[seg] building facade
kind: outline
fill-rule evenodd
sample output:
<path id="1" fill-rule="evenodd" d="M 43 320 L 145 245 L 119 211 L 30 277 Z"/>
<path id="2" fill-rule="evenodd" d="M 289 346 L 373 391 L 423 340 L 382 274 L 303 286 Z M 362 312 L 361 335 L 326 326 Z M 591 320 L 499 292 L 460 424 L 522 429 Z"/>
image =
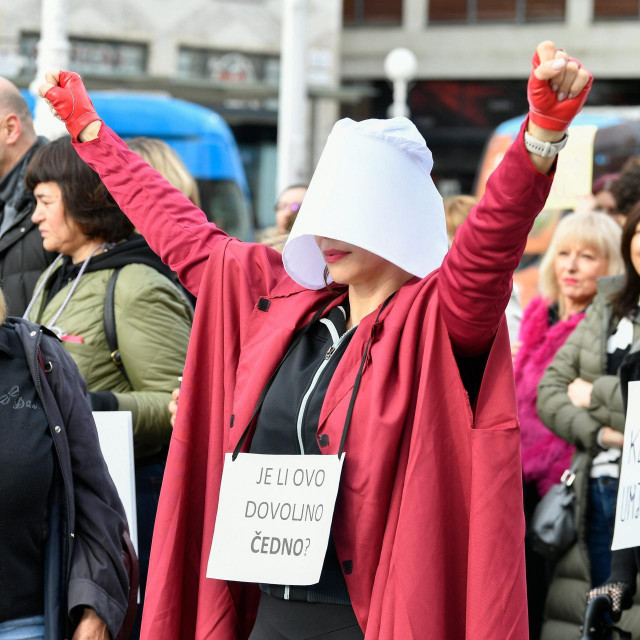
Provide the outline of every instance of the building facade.
<path id="1" fill-rule="evenodd" d="M 596 79 L 589 101 L 593 105 L 640 105 L 640 68 L 636 63 L 640 55 L 640 4 L 633 0 L 344 0 L 344 23 L 341 40 L 342 59 L 341 76 L 343 84 L 368 82 L 377 95 L 361 102 L 353 113 L 355 117 L 385 117 L 392 92 L 382 70 L 385 56 L 393 47 L 406 46 L 417 55 L 418 71 L 409 96 L 411 116 L 434 152 L 434 172 L 442 192 L 471 191 L 479 160 L 488 137 L 495 126 L 507 119 L 527 112 L 526 81 L 529 74 L 531 54 L 540 40 L 549 39 L 566 49 L 592 70 Z"/>
<path id="2" fill-rule="evenodd" d="M 77 0 L 59 0 L 66 5 L 66 27 L 70 43 L 70 68 L 81 73 L 89 89 L 123 89 L 167 92 L 176 97 L 192 101 L 214 109 L 229 122 L 239 143 L 254 196 L 254 212 L 258 226 L 265 226 L 272 221 L 275 196 L 276 146 L 282 1 L 274 0 L 112 0 L 105 4 L 81 2 Z M 306 40 L 307 46 L 306 60 L 308 95 L 306 138 L 308 156 L 300 174 L 303 179 L 308 178 L 328 132 L 339 115 L 340 100 L 354 100 L 352 89 L 340 93 L 339 52 L 342 12 L 341 0 L 307 0 Z M 41 0 L 0 0 L 0 73 L 22 87 L 28 87 L 36 71 L 36 49 L 40 32 Z"/>
<path id="3" fill-rule="evenodd" d="M 505 119 L 526 112 L 525 88 L 533 49 L 542 38 L 555 40 L 592 69 L 597 78 L 590 104 L 639 104 L 640 7 L 637 0 L 307 0 L 306 63 L 309 100 L 305 136 L 308 152 L 303 174 L 309 177 L 333 122 L 342 114 L 356 118 L 385 117 L 393 94 L 383 71 L 384 58 L 391 49 L 402 45 L 417 54 L 418 71 L 409 96 L 411 116 L 434 151 L 436 175 L 444 192 L 471 190 L 479 156 L 492 129 Z M 223 115 L 231 125 L 240 144 L 254 194 L 255 216 L 260 227 L 273 217 L 280 49 L 283 0 L 110 0 L 106 5 L 67 0 L 67 28 L 71 43 L 71 64 L 93 89 L 112 87 L 161 91 L 211 107 Z M 39 37 L 41 0 L 0 0 L 0 73 L 27 87 L 35 70 L 35 48 Z"/>

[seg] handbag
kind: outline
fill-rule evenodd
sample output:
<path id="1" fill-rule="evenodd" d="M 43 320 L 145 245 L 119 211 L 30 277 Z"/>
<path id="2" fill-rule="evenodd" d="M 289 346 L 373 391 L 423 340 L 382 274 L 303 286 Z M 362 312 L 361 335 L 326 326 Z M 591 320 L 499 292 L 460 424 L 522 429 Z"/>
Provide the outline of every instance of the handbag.
<path id="1" fill-rule="evenodd" d="M 560 483 L 553 485 L 536 506 L 530 525 L 529 534 L 531 545 L 534 551 L 545 556 L 559 556 L 575 542 L 577 535 L 575 516 L 575 504 L 576 498 L 573 484 L 576 477 L 576 472 L 585 454 L 580 453 L 575 459 L 571 467 L 563 472 Z"/>

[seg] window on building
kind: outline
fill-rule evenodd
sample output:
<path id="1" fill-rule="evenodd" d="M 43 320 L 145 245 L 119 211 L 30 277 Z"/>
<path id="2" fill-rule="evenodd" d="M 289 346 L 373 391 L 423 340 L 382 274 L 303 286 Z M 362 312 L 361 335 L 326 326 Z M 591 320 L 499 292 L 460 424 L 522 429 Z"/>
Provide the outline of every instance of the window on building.
<path id="1" fill-rule="evenodd" d="M 565 16 L 565 0 L 429 0 L 429 23 L 461 22 L 474 23 L 505 22 L 520 23 L 535 21 L 556 21 L 563 20 Z"/>
<path id="2" fill-rule="evenodd" d="M 524 12 L 526 21 L 542 21 L 547 20 L 560 21 L 565 19 L 565 0 L 526 0 L 526 4 Z"/>
<path id="3" fill-rule="evenodd" d="M 81 38 L 71 36 L 70 41 L 70 65 L 76 72 L 96 75 L 113 76 L 123 76 L 141 75 L 145 73 L 147 67 L 148 49 L 146 44 Z M 35 33 L 22 33 L 20 39 L 20 53 L 26 62 L 23 72 L 31 74 L 36 72 L 36 52 L 39 34 Z"/>
<path id="4" fill-rule="evenodd" d="M 481 22 L 488 21 L 505 21 L 514 22 L 516 19 L 516 0 L 476 0 L 476 13 L 477 21 Z M 468 4 L 473 4 L 469 2 Z"/>
<path id="5" fill-rule="evenodd" d="M 402 20 L 402 0 L 344 0 L 343 5 L 343 20 L 345 26 L 358 26 L 362 25 L 371 26 L 396 26 L 401 24 Z"/>
<path id="6" fill-rule="evenodd" d="M 448 22 L 453 21 L 458 22 L 463 21 L 467 21 L 468 17 L 468 13 L 467 8 L 468 0 L 430 0 L 429 5 L 429 20 L 439 22 Z"/>
<path id="7" fill-rule="evenodd" d="M 277 87 L 279 81 L 280 62 L 277 56 L 244 53 L 236 51 L 203 49 L 187 47 L 180 47 L 178 61 L 178 75 L 185 77 L 207 79 L 220 83 L 237 85 L 246 84 L 265 84 Z"/>
<path id="8" fill-rule="evenodd" d="M 637 0 L 595 0 L 594 7 L 594 19 L 601 19 L 640 18 L 640 2 Z"/>

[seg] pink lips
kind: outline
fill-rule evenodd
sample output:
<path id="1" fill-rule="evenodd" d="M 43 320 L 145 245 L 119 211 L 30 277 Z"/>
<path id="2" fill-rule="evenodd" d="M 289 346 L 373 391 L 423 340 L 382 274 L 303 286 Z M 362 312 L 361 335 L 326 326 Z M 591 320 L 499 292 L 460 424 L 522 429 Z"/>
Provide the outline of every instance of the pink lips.
<path id="1" fill-rule="evenodd" d="M 327 263 L 334 263 L 340 260 L 349 254 L 349 252 L 347 252 L 336 250 L 328 250 L 323 252 L 323 254 Z"/>

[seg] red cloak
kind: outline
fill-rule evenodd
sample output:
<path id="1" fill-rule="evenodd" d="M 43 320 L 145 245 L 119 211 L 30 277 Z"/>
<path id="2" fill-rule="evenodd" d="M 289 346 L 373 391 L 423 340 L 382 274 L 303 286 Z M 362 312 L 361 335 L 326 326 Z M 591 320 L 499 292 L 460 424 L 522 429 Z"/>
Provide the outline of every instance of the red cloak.
<path id="1" fill-rule="evenodd" d="M 356 616 L 368 640 L 399 638 L 410 639 L 524 640 L 528 637 L 523 545 L 524 529 L 518 425 L 509 345 L 503 313 L 511 291 L 511 276 L 520 259 L 532 221 L 544 203 L 552 180 L 532 168 L 520 135 L 488 183 L 485 196 L 460 231 L 441 269 L 404 285 L 375 322 L 377 311 L 362 320 L 333 377 L 324 402 L 318 432 L 330 438 L 322 453 L 337 453 L 350 395 L 368 337 L 373 338 L 346 443 L 346 457 L 332 530 Z M 205 578 L 215 520 L 224 453 L 233 450 L 268 379 L 297 331 L 330 294 L 302 289 L 287 276 L 277 251 L 229 238 L 123 145 L 114 133 L 104 126 L 97 141 L 75 145 L 79 153 L 99 174 L 123 210 L 198 300 L 180 399 L 180 409 L 171 444 L 155 527 L 141 636 L 144 640 L 247 639 L 254 621 L 259 595 L 257 586 Z M 479 396 L 472 413 L 450 343 L 461 354 L 475 354 L 491 348 Z"/>

